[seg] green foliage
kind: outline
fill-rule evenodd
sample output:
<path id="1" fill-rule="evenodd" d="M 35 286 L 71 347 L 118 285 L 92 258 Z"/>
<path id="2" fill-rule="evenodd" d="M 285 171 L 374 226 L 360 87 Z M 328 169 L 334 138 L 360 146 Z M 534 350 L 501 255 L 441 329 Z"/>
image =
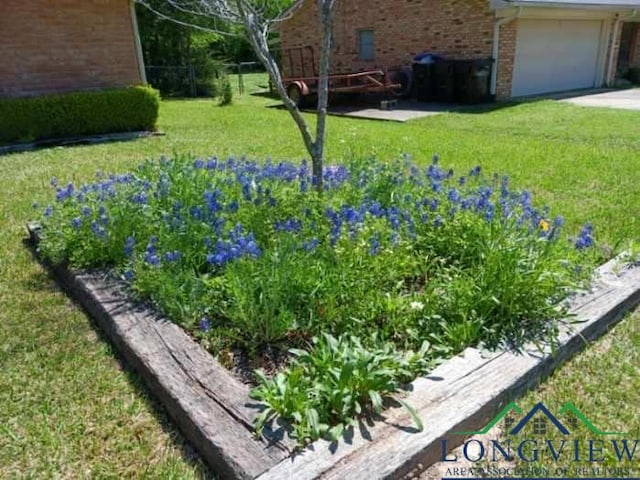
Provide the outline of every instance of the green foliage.
<path id="1" fill-rule="evenodd" d="M 145 86 L 133 86 L 124 88 L 80 92 L 23 98 L 10 98 L 0 99 L 0 143 L 7 143 L 19 141 L 31 141 L 40 139 L 155 129 L 159 106 L 159 95 L 156 90 Z"/>
<path id="2" fill-rule="evenodd" d="M 160 90 L 163 96 L 184 97 L 194 96 L 213 97 L 223 95 L 220 89 L 225 84 L 218 80 L 225 77 L 225 68 L 221 62 L 234 62 L 255 61 L 255 56 L 244 35 L 243 27 L 230 25 L 212 16 L 201 16 L 170 8 L 165 0 L 145 0 L 151 8 L 181 22 L 219 31 L 225 34 L 195 29 L 164 19 L 141 4 L 137 4 L 136 8 L 144 59 L 147 66 L 147 76 L 149 83 Z"/>
<path id="3" fill-rule="evenodd" d="M 232 104 L 233 100 L 233 90 L 228 76 L 224 75 L 220 80 L 219 85 L 219 106 L 227 106 Z"/>
<path id="4" fill-rule="evenodd" d="M 320 197 L 312 187 L 309 165 L 230 158 L 223 161 L 214 157 L 207 160 L 178 158 L 147 162 L 131 173 L 99 178 L 97 182 L 77 188 L 72 184 L 56 186 L 57 204 L 44 209 L 41 251 L 54 262 L 70 262 L 74 267 L 111 267 L 131 285 L 132 290 L 200 339 L 215 354 L 239 347 L 254 359 L 266 351 L 305 348 L 308 354 L 294 349 L 295 361 L 285 373 L 266 384 L 259 394 L 270 407 L 262 421 L 278 416 L 293 420 L 299 440 L 319 437 L 366 410 L 365 405 L 379 410 L 381 394 L 397 391 L 398 385 L 419 371 L 398 362 L 394 352 L 424 352 L 425 342 L 431 345 L 426 361 L 447 358 L 470 346 L 521 348 L 526 342 L 555 341 L 558 321 L 566 316 L 560 302 L 574 290 L 588 284 L 596 256 L 591 225 L 569 238 L 563 232 L 563 218 L 550 219 L 548 209 L 535 208 L 530 192 L 510 189 L 508 177 L 484 177 L 478 166 L 462 177 L 440 167 L 436 157 L 428 168 L 420 168 L 407 157 L 394 161 L 358 160 L 324 169 L 326 191 Z M 346 364 L 343 374 L 332 369 L 334 364 Z M 335 383 L 328 383 L 326 375 L 336 373 Z"/>
<path id="5" fill-rule="evenodd" d="M 251 390 L 251 397 L 264 403 L 266 407 L 256 420 L 256 432 L 261 432 L 264 427 L 278 418 L 283 418 L 294 426 L 292 434 L 300 444 L 323 437 L 336 441 L 340 438 L 345 428 L 354 425 L 356 419 L 366 414 L 378 414 L 382 411 L 386 396 L 400 391 L 403 386 L 428 368 L 429 346 L 426 342 L 418 352 L 407 351 L 403 353 L 398 352 L 393 344 L 372 341 L 372 347 L 365 347 L 358 338 L 347 336 L 335 337 L 325 334 L 313 340 L 313 347 L 310 351 L 299 349 L 289 351 L 294 356 L 285 371 L 276 374 L 272 379 L 260 371 L 255 372 L 259 385 Z"/>

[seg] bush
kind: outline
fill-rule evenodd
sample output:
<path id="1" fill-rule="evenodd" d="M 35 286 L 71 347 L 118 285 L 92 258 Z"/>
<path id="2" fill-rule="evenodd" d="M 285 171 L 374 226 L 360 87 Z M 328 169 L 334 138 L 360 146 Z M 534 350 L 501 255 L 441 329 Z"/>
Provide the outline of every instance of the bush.
<path id="1" fill-rule="evenodd" d="M 224 106 L 231 105 L 233 100 L 233 90 L 228 76 L 224 75 L 219 82 L 219 105 Z"/>
<path id="2" fill-rule="evenodd" d="M 53 138 L 145 130 L 154 130 L 158 116 L 159 102 L 159 95 L 157 91 L 147 86 L 133 86 L 124 88 L 69 93 L 35 97 L 0 99 L 0 143 L 6 143 Z"/>

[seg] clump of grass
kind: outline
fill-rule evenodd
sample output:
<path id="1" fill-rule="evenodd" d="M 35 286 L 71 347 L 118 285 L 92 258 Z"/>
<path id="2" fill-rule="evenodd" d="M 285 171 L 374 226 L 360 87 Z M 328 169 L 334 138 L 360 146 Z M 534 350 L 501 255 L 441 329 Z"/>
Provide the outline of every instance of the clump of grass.
<path id="1" fill-rule="evenodd" d="M 347 386 L 351 406 L 335 408 L 335 401 L 316 390 L 327 383 L 325 374 L 311 365 L 324 355 L 322 345 L 311 338 L 332 334 L 340 352 L 332 357 L 349 362 L 347 353 L 354 349 L 361 358 L 380 359 L 365 352 L 385 351 L 392 359 L 431 344 L 427 360 L 446 358 L 472 345 L 518 348 L 528 341 L 552 340 L 557 336 L 557 320 L 565 315 L 559 301 L 589 280 L 594 256 L 590 248 L 594 243 L 592 228 L 588 225 L 571 238 L 562 233 L 563 220 L 535 207 L 530 193 L 511 190 L 508 177 L 485 177 L 478 166 L 462 177 L 440 167 L 436 157 L 428 168 L 418 168 L 408 157 L 387 163 L 369 160 L 324 168 L 325 193 L 320 197 L 313 189 L 308 164 L 257 162 L 241 159 L 184 159 L 149 161 L 131 173 L 98 178 L 97 182 L 79 187 L 55 184 L 57 203 L 44 209 L 41 250 L 49 259 L 78 267 L 109 268 L 119 273 L 139 297 L 153 301 L 159 309 L 198 338 L 214 354 L 238 347 L 255 356 L 265 349 L 306 348 L 308 355 L 295 350 L 293 364 L 273 381 L 260 377 L 259 397 L 272 407 L 264 421 L 276 414 L 295 421 L 299 438 L 307 439 L 334 433 L 333 426 L 344 425 L 365 406 L 379 408 L 378 395 L 395 391 L 406 371 L 391 360 L 380 383 L 358 392 Z M 290 382 L 307 401 L 305 411 L 278 395 L 278 389 Z M 348 372 L 348 377 L 377 378 L 373 368 Z M 332 408 L 318 406 L 311 400 L 319 397 Z"/>

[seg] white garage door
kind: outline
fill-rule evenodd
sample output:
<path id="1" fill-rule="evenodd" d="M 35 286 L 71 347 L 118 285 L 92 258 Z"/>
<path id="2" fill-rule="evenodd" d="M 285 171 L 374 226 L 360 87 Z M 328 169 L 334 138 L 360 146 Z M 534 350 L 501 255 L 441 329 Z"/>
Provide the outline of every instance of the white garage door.
<path id="1" fill-rule="evenodd" d="M 530 95 L 550 92 L 593 87 L 596 81 L 602 21 L 582 20 L 519 20 L 512 87 L 512 96 Z"/>

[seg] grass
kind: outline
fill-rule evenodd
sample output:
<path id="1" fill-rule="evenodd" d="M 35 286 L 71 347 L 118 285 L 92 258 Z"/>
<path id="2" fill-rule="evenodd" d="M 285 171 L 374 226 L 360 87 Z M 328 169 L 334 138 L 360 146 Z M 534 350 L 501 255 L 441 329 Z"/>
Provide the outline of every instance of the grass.
<path id="1" fill-rule="evenodd" d="M 90 321 L 56 287 L 22 244 L 25 221 L 33 217 L 32 201 L 46 202 L 51 196 L 49 178 L 81 182 L 91 179 L 97 169 L 124 172 L 149 157 L 176 152 L 296 159 L 306 156 L 289 116 L 283 110 L 262 107 L 276 102 L 263 96 L 235 97 L 233 107 L 218 107 L 210 100 L 167 101 L 161 105 L 160 126 L 167 136 L 122 143 L 49 149 L 0 157 L 0 324 L 0 478 L 86 477 L 197 478 L 208 474 L 151 399 L 136 375 L 121 368 L 110 346 L 96 333 Z M 578 107 L 549 101 L 507 106 L 484 113 L 445 114 L 402 125 L 331 117 L 329 125 L 328 158 L 336 161 L 373 153 L 384 160 L 406 152 L 427 160 L 434 151 L 440 154 L 444 163 L 462 171 L 480 163 L 487 170 L 509 173 L 516 188 L 533 187 L 535 196 L 566 216 L 569 229 L 592 220 L 597 239 L 617 249 L 640 234 L 640 194 L 638 112 Z M 529 399 L 561 404 L 569 394 L 582 410 L 591 414 L 605 397 L 611 398 L 609 407 L 593 420 L 613 429 L 616 417 L 627 422 L 627 430 L 639 430 L 640 420 L 632 408 L 638 401 L 637 345 L 640 315 L 636 312 L 614 331 L 560 371 L 545 387 L 545 398 L 534 392 Z M 615 386 L 611 376 L 626 375 L 622 386 Z M 251 77 L 253 85 L 267 83 L 259 77 Z M 578 391 L 572 387 L 578 384 L 592 386 Z"/>

